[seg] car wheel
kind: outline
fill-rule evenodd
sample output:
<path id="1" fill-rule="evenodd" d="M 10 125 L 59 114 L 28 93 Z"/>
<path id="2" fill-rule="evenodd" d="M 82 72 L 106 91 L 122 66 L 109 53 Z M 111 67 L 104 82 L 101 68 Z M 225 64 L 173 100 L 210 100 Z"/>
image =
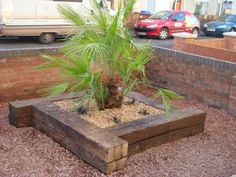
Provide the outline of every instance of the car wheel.
<path id="1" fill-rule="evenodd" d="M 198 28 L 194 28 L 192 31 L 192 34 L 196 37 L 198 37 L 199 33 L 199 32 Z"/>
<path id="2" fill-rule="evenodd" d="M 235 28 L 231 28 L 230 31 L 231 32 L 236 32 L 236 29 Z"/>
<path id="3" fill-rule="evenodd" d="M 55 40 L 55 35 L 52 33 L 42 33 L 39 37 L 39 42 L 43 44 L 49 44 L 54 42 Z"/>
<path id="4" fill-rule="evenodd" d="M 169 32 L 168 28 L 162 28 L 160 32 L 159 38 L 162 40 L 164 40 L 168 38 L 169 36 Z"/>

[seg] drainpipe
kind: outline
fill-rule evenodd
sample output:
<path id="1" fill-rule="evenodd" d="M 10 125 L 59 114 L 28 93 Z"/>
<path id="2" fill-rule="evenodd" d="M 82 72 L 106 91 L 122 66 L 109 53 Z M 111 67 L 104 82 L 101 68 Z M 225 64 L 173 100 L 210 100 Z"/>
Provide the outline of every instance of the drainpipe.
<path id="1" fill-rule="evenodd" d="M 174 9 L 172 10 L 176 10 L 177 0 L 174 0 Z"/>

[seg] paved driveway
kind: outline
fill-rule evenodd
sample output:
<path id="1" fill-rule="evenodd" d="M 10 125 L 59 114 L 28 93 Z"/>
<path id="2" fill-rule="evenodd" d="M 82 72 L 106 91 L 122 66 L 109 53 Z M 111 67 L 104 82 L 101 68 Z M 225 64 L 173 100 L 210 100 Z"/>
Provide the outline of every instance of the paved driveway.
<path id="1" fill-rule="evenodd" d="M 19 39 L 15 37 L 9 38 L 0 37 L 0 50 L 12 49 L 16 49 L 27 48 L 25 49 L 34 48 L 39 48 L 46 47 L 44 48 L 53 47 L 59 47 L 63 45 L 63 41 L 60 39 L 58 39 L 55 43 L 51 44 L 40 44 L 37 40 L 36 38 Z M 136 38 L 135 40 L 138 42 L 144 43 L 148 43 L 152 45 L 153 46 L 157 46 L 167 48 L 172 48 L 173 44 L 173 38 L 170 38 L 166 40 L 153 39 L 147 38 Z M 213 38 L 211 37 L 207 37 L 202 34 L 201 34 L 199 38 Z"/>

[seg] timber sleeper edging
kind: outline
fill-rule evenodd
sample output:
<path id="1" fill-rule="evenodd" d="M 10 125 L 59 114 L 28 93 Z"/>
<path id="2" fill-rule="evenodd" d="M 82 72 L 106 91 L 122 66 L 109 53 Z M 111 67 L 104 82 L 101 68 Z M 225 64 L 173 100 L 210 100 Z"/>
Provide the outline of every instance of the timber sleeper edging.
<path id="1" fill-rule="evenodd" d="M 195 108 L 177 109 L 168 114 L 164 114 L 153 116 L 151 116 L 128 122 L 117 125 L 113 127 L 103 129 L 98 127 L 84 119 L 81 118 L 76 114 L 72 112 L 67 112 L 61 109 L 52 102 L 63 100 L 76 98 L 80 95 L 70 94 L 64 94 L 56 97 L 41 98 L 12 102 L 9 105 L 9 122 L 16 127 L 23 127 L 32 126 L 36 129 L 46 134 L 55 141 L 72 152 L 85 161 L 98 169 L 104 173 L 109 174 L 114 171 L 125 168 L 126 160 L 128 156 L 141 152 L 151 147 L 194 135 L 203 132 L 205 123 L 206 113 Z M 144 96 L 138 93 L 130 92 L 127 97 L 133 98 L 146 104 L 160 109 L 164 109 L 160 102 Z"/>

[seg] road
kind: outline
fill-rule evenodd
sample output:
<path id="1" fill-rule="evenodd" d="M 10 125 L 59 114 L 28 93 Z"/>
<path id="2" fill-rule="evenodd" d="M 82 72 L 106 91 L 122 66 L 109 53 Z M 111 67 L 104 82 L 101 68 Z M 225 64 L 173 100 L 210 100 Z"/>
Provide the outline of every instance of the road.
<path id="1" fill-rule="evenodd" d="M 62 39 L 58 39 L 55 43 L 51 44 L 41 44 L 36 40 L 38 39 L 30 38 L 24 38 L 20 39 L 16 38 L 7 38 L 1 37 L 0 40 L 0 50 L 13 49 L 18 49 L 25 48 L 23 49 L 34 48 L 40 48 L 42 47 L 46 48 L 55 47 L 59 47 L 63 45 L 63 41 Z M 173 44 L 173 38 L 170 38 L 166 40 L 153 39 L 147 38 L 138 38 L 134 39 L 138 42 L 143 43 L 148 43 L 153 46 L 157 46 L 167 48 L 172 48 Z M 199 38 L 204 39 L 204 38 L 208 39 L 213 37 L 207 37 L 202 34 L 200 34 Z"/>

